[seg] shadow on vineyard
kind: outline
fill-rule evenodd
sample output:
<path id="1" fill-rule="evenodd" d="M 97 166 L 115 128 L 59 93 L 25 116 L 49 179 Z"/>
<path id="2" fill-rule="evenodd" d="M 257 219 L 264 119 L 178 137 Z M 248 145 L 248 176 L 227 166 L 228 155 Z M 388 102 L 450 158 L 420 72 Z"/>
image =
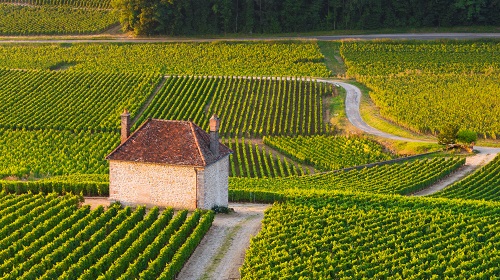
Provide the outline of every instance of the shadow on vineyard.
<path id="1" fill-rule="evenodd" d="M 65 61 L 57 63 L 54 65 L 49 67 L 49 70 L 56 71 L 68 70 L 69 69 L 78 64 L 75 62 L 63 62 Z"/>

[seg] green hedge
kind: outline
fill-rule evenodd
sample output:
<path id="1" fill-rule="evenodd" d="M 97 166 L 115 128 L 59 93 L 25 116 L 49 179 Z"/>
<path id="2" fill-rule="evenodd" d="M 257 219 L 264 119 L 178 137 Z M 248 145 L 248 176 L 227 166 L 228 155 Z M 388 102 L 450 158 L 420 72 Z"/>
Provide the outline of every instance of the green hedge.
<path id="1" fill-rule="evenodd" d="M 76 182 L 72 183 L 43 181 L 0 181 L 0 189 L 6 193 L 11 193 L 20 194 L 29 192 L 36 193 L 49 193 L 54 192 L 61 195 L 69 193 L 80 194 L 87 196 L 109 196 L 109 182 Z"/>

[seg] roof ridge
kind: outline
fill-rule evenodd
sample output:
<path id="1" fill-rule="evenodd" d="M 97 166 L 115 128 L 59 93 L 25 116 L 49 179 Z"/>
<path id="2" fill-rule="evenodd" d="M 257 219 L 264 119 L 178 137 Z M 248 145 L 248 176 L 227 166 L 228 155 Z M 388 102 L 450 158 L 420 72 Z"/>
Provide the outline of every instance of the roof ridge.
<path id="1" fill-rule="evenodd" d="M 191 121 L 183 121 L 159 120 L 148 118 L 124 143 L 115 148 L 116 149 L 105 158 L 108 160 L 114 160 L 140 162 L 147 162 L 178 165 L 203 167 L 213 163 L 221 159 L 222 157 L 232 153 L 232 151 L 220 142 L 220 156 L 215 156 L 210 149 L 210 135 L 203 129 L 195 123 Z"/>
<path id="2" fill-rule="evenodd" d="M 189 122 L 189 123 L 191 130 L 192 133 L 195 140 L 196 146 L 201 156 L 202 162 L 203 160 L 203 165 L 206 165 L 207 162 L 205 156 L 202 151 L 200 145 L 199 141 L 198 136 L 195 130 L 195 126 L 197 127 L 193 122 Z"/>
<path id="3" fill-rule="evenodd" d="M 192 121 L 188 120 L 169 120 L 161 119 L 149 118 L 154 121 L 169 122 L 187 123 L 193 123 Z"/>

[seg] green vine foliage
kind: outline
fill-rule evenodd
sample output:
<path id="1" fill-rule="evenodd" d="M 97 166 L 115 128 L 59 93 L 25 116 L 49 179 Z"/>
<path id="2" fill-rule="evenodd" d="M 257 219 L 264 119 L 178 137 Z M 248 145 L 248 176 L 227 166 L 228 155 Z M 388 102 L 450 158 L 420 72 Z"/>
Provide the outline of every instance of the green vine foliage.
<path id="1" fill-rule="evenodd" d="M 382 115 L 400 125 L 417 132 L 438 134 L 443 124 L 454 123 L 461 130 L 469 130 L 477 132 L 479 137 L 496 139 L 500 132 L 500 97 L 498 85 L 500 74 L 500 58 L 494 54 L 499 52 L 500 44 L 496 42 L 396 42 L 344 42 L 341 48 L 341 53 L 348 68 L 347 74 L 354 77 L 371 89 L 370 96 L 379 108 Z"/>
<path id="2" fill-rule="evenodd" d="M 325 279 L 358 278 L 382 279 L 397 278 L 411 279 L 470 278 L 495 278 L 499 272 L 497 252 L 500 216 L 497 203 L 476 202 L 439 199 L 418 199 L 380 195 L 345 192 L 334 192 L 327 195 L 316 196 L 306 195 L 277 204 L 265 213 L 262 230 L 252 241 L 241 270 L 242 279 L 260 279 L 264 278 L 283 279 Z"/>
<path id="3" fill-rule="evenodd" d="M 132 272 L 138 276 L 154 279 L 162 275 L 171 275 L 167 279 L 172 279 L 177 274 L 210 227 L 214 218 L 214 212 L 197 210 L 187 217 L 187 210 L 181 210 L 174 216 L 173 209 L 166 209 L 160 212 L 158 208 L 153 208 L 148 211 L 142 206 L 133 210 L 115 205 L 104 211 L 102 207 L 90 211 L 88 206 L 77 208 L 80 198 L 74 195 L 59 196 L 55 193 L 48 195 L 37 195 L 29 194 L 13 196 L 0 192 L 0 208 L 2 212 L 0 236 L 0 254 L 2 261 L 0 272 L 2 279 L 55 279 L 59 278 L 70 279 L 116 279 Z"/>

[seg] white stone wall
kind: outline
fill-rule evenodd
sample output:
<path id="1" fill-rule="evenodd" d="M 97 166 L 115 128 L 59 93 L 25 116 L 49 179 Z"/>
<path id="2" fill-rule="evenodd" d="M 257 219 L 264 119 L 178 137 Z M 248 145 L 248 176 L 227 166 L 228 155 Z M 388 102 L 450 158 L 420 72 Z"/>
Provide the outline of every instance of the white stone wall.
<path id="1" fill-rule="evenodd" d="M 208 166 L 206 166 L 204 171 L 198 171 L 198 182 L 202 181 L 203 185 L 199 183 L 198 196 L 199 194 L 198 206 L 199 208 L 210 209 L 214 206 L 221 206 L 228 207 L 228 187 L 229 165 L 229 155 L 222 159 Z"/>
<path id="2" fill-rule="evenodd" d="M 110 160 L 110 201 L 119 201 L 125 205 L 144 205 L 151 206 L 155 205 L 163 207 L 169 206 L 180 209 L 190 209 L 192 210 L 196 208 L 196 187 L 197 183 L 195 167 L 174 166 L 159 164 L 129 162 Z"/>

